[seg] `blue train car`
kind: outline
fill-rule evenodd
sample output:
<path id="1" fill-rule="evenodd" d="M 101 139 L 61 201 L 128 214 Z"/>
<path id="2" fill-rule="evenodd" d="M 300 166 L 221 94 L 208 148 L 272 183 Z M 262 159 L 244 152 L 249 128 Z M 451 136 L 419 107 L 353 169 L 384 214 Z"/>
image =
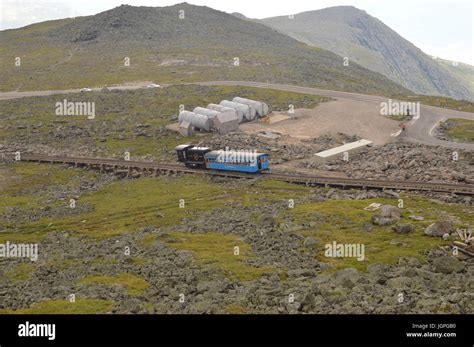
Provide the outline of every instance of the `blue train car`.
<path id="1" fill-rule="evenodd" d="M 263 171 L 269 169 L 269 165 L 268 154 L 260 153 L 237 152 L 221 151 L 212 151 L 204 154 L 206 169 L 221 170 L 254 173 Z"/>

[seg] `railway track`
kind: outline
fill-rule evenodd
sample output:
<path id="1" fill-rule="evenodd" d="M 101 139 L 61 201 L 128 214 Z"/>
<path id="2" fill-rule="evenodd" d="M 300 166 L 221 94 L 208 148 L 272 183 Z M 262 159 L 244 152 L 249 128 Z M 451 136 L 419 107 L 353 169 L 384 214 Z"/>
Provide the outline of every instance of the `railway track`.
<path id="1" fill-rule="evenodd" d="M 54 163 L 68 165 L 72 165 L 76 167 L 86 167 L 103 171 L 112 171 L 122 173 L 129 177 L 171 174 L 184 173 L 202 174 L 234 178 L 254 178 L 258 175 L 237 172 L 225 171 L 205 170 L 191 169 L 181 165 L 176 164 L 101 158 L 91 158 L 60 156 L 48 156 L 33 154 L 23 154 L 18 158 L 13 154 L 1 156 L 4 161 L 14 161 L 20 159 L 17 161 L 44 163 Z M 266 172 L 260 175 L 265 178 L 310 186 L 317 186 L 370 189 L 386 189 L 439 192 L 463 195 L 474 195 L 474 184 L 459 184 L 424 182 L 383 180 L 361 179 L 329 177 L 300 174 L 287 174 Z"/>

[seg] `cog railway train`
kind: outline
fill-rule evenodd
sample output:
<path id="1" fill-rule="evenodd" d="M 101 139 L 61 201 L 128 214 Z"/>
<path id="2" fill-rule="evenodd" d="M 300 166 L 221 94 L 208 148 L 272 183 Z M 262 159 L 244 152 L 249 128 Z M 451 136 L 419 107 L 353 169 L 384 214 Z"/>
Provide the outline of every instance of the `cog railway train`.
<path id="1" fill-rule="evenodd" d="M 215 170 L 234 171 L 252 173 L 258 173 L 269 169 L 269 165 L 268 154 L 253 152 L 241 151 L 223 150 L 213 151 L 208 148 L 185 144 L 176 147 L 178 162 L 183 162 L 187 167 L 192 168 Z"/>

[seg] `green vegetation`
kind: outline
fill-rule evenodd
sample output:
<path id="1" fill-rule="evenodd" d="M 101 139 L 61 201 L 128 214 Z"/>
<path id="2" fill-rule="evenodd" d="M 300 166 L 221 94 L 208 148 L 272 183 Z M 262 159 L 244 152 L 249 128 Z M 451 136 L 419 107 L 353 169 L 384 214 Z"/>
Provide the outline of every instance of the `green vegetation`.
<path id="1" fill-rule="evenodd" d="M 259 268 L 249 265 L 244 261 L 251 256 L 251 251 L 250 246 L 237 237 L 232 235 L 210 232 L 202 234 L 197 234 L 178 232 L 174 232 L 162 238 L 164 241 L 174 248 L 191 251 L 198 262 L 205 264 L 211 264 L 224 271 L 225 275 L 233 280 L 250 281 L 259 278 L 263 273 L 273 271 L 273 269 L 267 268 Z M 238 249 L 238 255 L 234 254 L 236 246 Z"/>
<path id="2" fill-rule="evenodd" d="M 362 209 L 372 202 L 398 204 L 393 200 L 382 199 L 362 200 L 332 200 L 301 203 L 297 202 L 310 196 L 312 188 L 269 180 L 245 181 L 241 187 L 229 187 L 214 183 L 208 177 L 194 176 L 186 176 L 175 179 L 162 177 L 112 182 L 98 190 L 80 195 L 77 204 L 86 204 L 92 208 L 78 215 L 66 215 L 55 218 L 44 217 L 37 220 L 11 221 L 15 226 L 15 232 L 8 231 L 8 223 L 2 222 L 8 232 L 2 234 L 0 241 L 36 241 L 50 232 L 66 230 L 95 240 L 135 232 L 144 227 L 153 226 L 157 228 L 179 224 L 182 219 L 198 216 L 200 211 L 205 212 L 230 204 L 237 207 L 256 206 L 263 204 L 287 203 L 290 198 L 296 199 L 295 208 L 275 217 L 276 222 L 283 222 L 289 215 L 295 223 L 302 222 L 313 227 L 299 231 L 319 239 L 323 244 L 331 241 L 366 244 L 366 261 L 361 263 L 352 260 L 332 259 L 337 267 L 352 266 L 363 268 L 372 262 L 393 262 L 400 255 L 422 256 L 423 251 L 442 243 L 437 239 L 424 236 L 422 230 L 435 220 L 456 216 L 459 221 L 456 227 L 462 227 L 474 223 L 473 215 L 458 205 L 441 204 L 413 195 L 406 195 L 401 223 L 411 223 L 418 229 L 410 235 L 394 234 L 390 227 L 374 226 L 371 232 L 362 231 L 365 223 L 370 224 L 372 213 Z M 215 262 L 217 266 L 239 278 L 252 278 L 267 270 L 253 268 L 245 263 L 245 258 L 249 256 L 247 245 L 233 236 L 218 233 L 196 234 L 177 234 L 163 239 L 175 248 L 193 250 L 197 259 L 206 262 Z M 46 175 L 47 169 L 54 173 L 57 167 L 52 165 L 15 164 L 11 169 L 13 173 L 31 172 L 23 177 L 28 183 L 34 175 L 34 171 L 54 180 L 56 175 Z M 141 248 L 151 247 L 157 239 L 153 233 L 145 236 L 137 243 Z M 31 191 L 22 191 L 22 177 L 13 179 L 16 185 L 15 192 L 22 192 L 22 197 L 27 200 Z M 399 239 L 408 244 L 402 248 L 389 244 L 394 239 Z M 425 217 L 424 221 L 412 221 L 407 218 L 411 213 Z M 235 245 L 241 245 L 241 257 L 234 257 L 232 251 Z M 79 178 L 81 170 L 63 170 Z M 179 199 L 185 199 L 185 209 L 179 208 Z M 250 218 L 258 223 L 260 216 L 253 214 Z M 324 252 L 317 252 L 317 257 L 322 256 Z M 46 185 L 54 183 L 46 180 Z M 33 191 L 36 195 L 42 191 Z M 137 266 L 142 262 L 137 259 Z"/>
<path id="3" fill-rule="evenodd" d="M 413 102 L 419 102 L 424 105 L 438 107 L 460 111 L 474 113 L 474 103 L 464 100 L 457 100 L 452 98 L 446 97 L 437 96 L 417 95 L 404 95 L 396 94 L 391 97 L 398 100 Z"/>
<path id="4" fill-rule="evenodd" d="M 20 281 L 27 280 L 31 275 L 34 271 L 34 267 L 32 264 L 28 263 L 21 263 L 13 268 L 13 269 L 5 273 L 5 278 L 17 282 L 15 281 Z"/>
<path id="5" fill-rule="evenodd" d="M 448 120 L 444 122 L 443 126 L 446 130 L 445 129 L 445 133 L 450 140 L 455 141 L 461 142 L 474 143 L 474 121 L 465 119 L 458 119 L 453 118 Z"/>
<path id="6" fill-rule="evenodd" d="M 230 304 L 225 307 L 225 311 L 230 314 L 248 314 L 249 312 L 250 311 L 246 308 L 240 305 L 236 304 Z"/>
<path id="7" fill-rule="evenodd" d="M 320 242 L 321 246 L 314 254 L 317 258 L 332 265 L 331 271 L 338 269 L 349 267 L 365 270 L 366 266 L 375 263 L 395 263 L 399 257 L 405 256 L 422 258 L 426 250 L 447 243 L 437 238 L 429 237 L 424 235 L 423 230 L 430 224 L 438 220 L 442 220 L 452 215 L 459 219 L 454 227 L 465 227 L 474 223 L 474 217 L 469 208 L 451 204 L 443 204 L 412 195 L 402 196 L 405 204 L 399 224 L 410 224 L 415 227 L 415 231 L 408 234 L 398 234 L 391 230 L 391 226 L 373 226 L 372 231 L 364 231 L 364 224 L 371 224 L 371 217 L 375 212 L 369 212 L 362 209 L 372 203 L 377 203 L 397 205 L 397 200 L 385 199 L 353 200 L 330 200 L 299 204 L 287 213 L 298 221 L 310 223 L 310 227 L 301 232 L 306 236 L 312 236 Z M 359 261 L 355 258 L 328 258 L 324 256 L 324 245 L 334 242 L 348 244 L 365 244 L 365 261 Z M 424 221 L 415 221 L 408 218 L 412 214 L 423 216 Z M 393 239 L 402 241 L 405 245 L 401 246 L 390 244 Z"/>
<path id="8" fill-rule="evenodd" d="M 88 276 L 80 280 L 79 284 L 85 285 L 96 284 L 110 286 L 117 284 L 121 285 L 127 288 L 128 295 L 134 296 L 139 295 L 145 291 L 150 285 L 147 281 L 142 278 L 132 274 L 128 273 L 121 273 L 115 276 L 95 275 Z"/>
<path id="9" fill-rule="evenodd" d="M 292 184 L 280 181 L 262 179 L 247 187 L 244 185 L 242 189 L 240 190 L 238 198 L 241 205 L 246 206 L 255 206 L 275 203 L 281 201 L 288 203 L 288 199 L 292 198 L 293 199 L 302 198 L 310 194 L 310 188 L 300 185 Z"/>
<path id="10" fill-rule="evenodd" d="M 35 220 L 24 219 L 7 221 L 1 220 L 0 226 L 6 230 L 0 237 L 0 241 L 39 241 L 46 233 L 62 230 L 67 230 L 98 239 L 133 232 L 142 227 L 153 225 L 159 227 L 177 224 L 183 218 L 195 215 L 199 211 L 206 211 L 219 206 L 230 197 L 227 193 L 204 177 L 186 176 L 179 179 L 171 179 L 163 177 L 113 182 L 96 191 L 84 194 L 77 199 L 77 205 L 85 204 L 91 207 L 91 211 L 80 214 L 66 215 L 54 218 L 46 217 Z M 75 177 L 81 177 L 81 173 L 88 174 L 87 170 L 63 170 L 60 166 L 28 164 L 21 163 L 13 165 L 7 177 L 14 183 L 16 189 L 5 188 L 12 193 L 13 199 L 6 195 L 7 199 L 3 203 L 6 209 L 17 203 L 17 196 L 21 196 L 26 201 L 30 199 L 42 200 L 42 194 L 55 184 L 56 175 L 46 175 L 44 171 L 49 169 L 53 173 L 60 169 L 65 173 L 73 173 Z M 43 190 L 30 191 L 23 189 L 35 175 L 17 177 L 17 172 L 25 171 L 24 166 L 29 170 L 38 169 L 37 175 L 45 175 Z M 179 208 L 179 199 L 184 199 L 186 208 Z M 26 209 L 23 214 L 28 215 Z"/>
<path id="11" fill-rule="evenodd" d="M 39 165 L 35 163 L 14 163 L 2 170 L 6 170 L 4 176 L 11 176 L 7 186 L 0 186 L 0 193 L 9 195 L 20 194 L 25 192 L 32 193 L 44 190 L 46 185 L 60 185 L 73 188 L 77 188 L 82 180 L 93 180 L 97 177 L 97 173 L 93 171 L 78 170 L 70 168 L 66 169 L 60 166 Z M 8 206 L 3 200 L 0 206 Z M 28 200 L 32 200 L 30 196 Z M 21 199 L 19 201 L 21 205 Z"/>
<path id="12" fill-rule="evenodd" d="M 148 178 L 124 182 L 120 181 L 114 182 L 103 188 L 91 194 L 85 195 L 79 201 L 93 206 L 93 211 L 79 216 L 72 216 L 53 221 L 46 220 L 36 226 L 45 229 L 47 224 L 52 223 L 53 230 L 69 230 L 95 238 L 101 239 L 135 231 L 142 227 L 153 225 L 159 227 L 177 224 L 181 219 L 190 215 L 194 215 L 199 211 L 205 211 L 218 206 L 225 200 L 225 196 L 219 193 L 219 189 L 205 180 L 198 180 L 190 175 L 178 180 L 163 178 Z M 179 199 L 184 199 L 186 208 L 182 210 L 179 206 Z M 160 214 L 164 214 L 164 219 Z"/>
<path id="13" fill-rule="evenodd" d="M 0 172 L 4 178 L 3 183 L 0 183 L 0 192 L 2 195 L 0 202 L 0 217 L 7 217 L 11 211 L 15 211 L 15 215 L 19 216 L 19 219 L 0 218 L 0 230 L 6 230 L 0 234 L 0 242 L 10 241 L 21 242 L 37 242 L 45 235 L 28 216 L 34 214 L 41 209 L 53 209 L 69 202 L 65 200 L 51 199 L 50 193 L 54 188 L 75 190 L 84 182 L 97 180 L 97 172 L 70 168 L 66 169 L 57 165 L 42 165 L 31 163 L 14 163 L 6 167 L 0 168 Z M 73 213 L 73 210 L 66 210 L 66 213 Z M 31 225 L 30 229 L 27 225 Z"/>
<path id="14" fill-rule="evenodd" d="M 109 258 L 95 258 L 90 261 L 90 263 L 93 265 L 114 265 L 118 264 L 118 260 L 117 259 Z"/>
<path id="15" fill-rule="evenodd" d="M 56 218 L 43 218 L 37 221 L 25 223 L 19 228 L 21 233 L 44 233 L 62 230 L 66 230 L 89 236 L 97 239 L 101 239 L 126 233 L 134 232 L 142 227 L 153 225 L 160 227 L 177 224 L 183 218 L 195 214 L 199 211 L 205 211 L 221 205 L 226 200 L 226 196 L 220 192 L 219 188 L 203 179 L 197 179 L 191 176 L 186 176 L 179 180 L 174 180 L 161 177 L 136 180 L 114 182 L 95 192 L 81 196 L 77 203 L 90 205 L 94 210 L 78 215 L 73 215 Z M 186 209 L 179 208 L 179 199 L 185 199 Z M 20 233 L 11 236 L 18 237 Z"/>
<path id="16" fill-rule="evenodd" d="M 147 234 L 149 235 L 145 235 L 139 242 L 139 245 L 142 247 L 147 247 L 153 244 L 154 241 L 156 241 L 156 235 L 151 234 Z"/>
<path id="17" fill-rule="evenodd" d="M 391 226 L 373 226 L 370 220 L 374 213 L 362 209 L 374 202 L 385 204 L 398 205 L 397 199 L 382 198 L 362 200 L 319 200 L 320 196 L 312 195 L 320 189 L 262 179 L 219 183 L 208 177 L 197 174 L 172 178 L 163 177 L 113 181 L 78 195 L 78 206 L 85 203 L 91 208 L 75 214 L 45 215 L 35 220 L 10 215 L 8 223 L 2 219 L 1 224 L 7 231 L 1 233 L 0 241 L 37 241 L 49 233 L 68 231 L 71 237 L 81 236 L 84 242 L 95 243 L 105 239 L 122 235 L 134 244 L 138 252 L 127 263 L 136 269 L 151 261 L 147 253 L 160 243 L 174 249 L 191 251 L 195 265 L 216 269 L 223 276 L 236 281 L 253 281 L 270 272 L 277 273 L 282 281 L 289 280 L 286 268 L 269 265 L 256 266 L 253 262 L 260 256 L 252 251 L 251 245 L 235 234 L 221 232 L 218 227 L 206 232 L 177 232 L 173 226 L 181 224 L 184 218 L 193 222 L 200 221 L 204 213 L 212 213 L 224 208 L 234 209 L 248 214 L 248 218 L 256 225 L 270 222 L 283 233 L 297 233 L 305 237 L 312 236 L 317 240 L 319 247 L 311 249 L 296 245 L 296 251 L 305 252 L 321 261 L 332 265 L 326 272 L 352 266 L 364 272 L 367 265 L 375 263 L 395 263 L 399 257 L 415 257 L 424 260 L 426 251 L 449 242 L 423 235 L 423 229 L 436 220 L 453 220 L 454 228 L 465 228 L 474 223 L 474 212 L 467 205 L 442 203 L 412 194 L 402 194 L 404 203 L 400 223 L 414 225 L 415 231 L 408 234 L 398 234 L 391 230 Z M 9 281 L 24 281 L 30 278 L 38 266 L 56 271 L 64 271 L 71 267 L 80 267 L 83 271 L 71 283 L 75 286 L 123 286 L 130 296 L 141 296 L 149 287 L 153 280 L 119 270 L 121 262 L 111 254 L 98 256 L 61 255 L 51 252 L 45 263 L 31 264 L 26 262 L 2 272 Z M 64 178 L 55 171 L 62 167 L 46 164 L 37 165 L 18 163 L 1 168 L 6 174 L 2 186 L 8 197 L 22 197 L 37 196 L 40 204 L 44 204 L 43 198 L 56 179 L 66 179 L 66 184 L 77 184 L 73 182 L 90 173 L 78 169 L 64 170 Z M 77 299 L 76 303 L 60 300 L 49 300 L 16 310 L 0 310 L 0 313 L 103 313 L 113 310 L 113 301 Z M 362 263 L 353 258 L 328 258 L 324 256 L 324 244 L 333 242 L 365 244 L 365 259 Z M 221 307 L 225 312 L 236 314 L 248 313 L 244 303 L 238 302 Z M 260 211 L 258 205 L 280 205 L 271 216 Z M 146 227 L 163 228 L 164 233 L 145 232 L 131 235 Z M 166 312 L 167 308 L 151 302 L 148 308 Z M 18 202 L 10 199 L 3 206 L 7 210 Z M 289 199 L 295 199 L 295 208 L 286 208 Z M 424 216 L 424 220 L 411 220 L 410 215 Z M 179 199 L 185 199 L 185 209 L 179 207 Z M 26 183 L 42 182 L 29 188 Z M 111 275 L 109 269 L 118 267 Z M 234 255 L 237 246 L 240 254 Z M 54 198 L 47 203 L 54 205 Z"/>
<path id="18" fill-rule="evenodd" d="M 63 271 L 67 269 L 72 267 L 79 266 L 82 264 L 84 264 L 84 260 L 82 259 L 71 258 L 67 258 L 65 259 L 54 259 L 47 262 L 47 267 L 52 267 L 58 270 Z M 93 259 L 96 260 L 101 260 L 99 259 Z M 90 262 L 93 263 L 95 262 Z"/>
<path id="19" fill-rule="evenodd" d="M 29 308 L 23 308 L 15 310 L 3 309 L 5 310 L 0 310 L 0 314 L 90 314 L 107 313 L 113 308 L 113 302 L 105 300 L 93 299 L 76 299 L 76 301 L 72 302 L 65 300 L 46 300 L 33 305 Z"/>

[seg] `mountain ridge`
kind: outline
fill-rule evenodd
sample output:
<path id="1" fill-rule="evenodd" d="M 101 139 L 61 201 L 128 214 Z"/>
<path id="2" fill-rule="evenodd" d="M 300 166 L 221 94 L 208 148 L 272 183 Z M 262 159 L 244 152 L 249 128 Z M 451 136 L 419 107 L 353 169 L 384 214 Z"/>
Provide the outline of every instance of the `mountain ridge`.
<path id="1" fill-rule="evenodd" d="M 421 50 L 376 18 L 371 16 L 365 11 L 352 6 L 337 6 L 320 10 L 304 12 L 294 15 L 292 20 L 289 16 L 284 16 L 265 18 L 261 22 L 304 43 L 329 50 L 389 78 L 393 81 L 416 93 L 421 94 L 446 96 L 461 99 L 474 100 L 474 92 L 468 83 L 451 71 L 435 61 Z"/>
<path id="2" fill-rule="evenodd" d="M 308 46 L 261 23 L 240 19 L 233 15 L 206 7 L 184 3 L 165 7 L 137 7 L 124 5 L 95 15 L 35 24 L 24 28 L 0 32 L 0 58 L 12 62 L 16 56 L 22 57 L 22 66 L 15 70 L 5 66 L 0 67 L 0 78 L 5 82 L 3 90 L 58 88 L 105 85 L 141 80 L 155 80 L 159 83 L 173 83 L 212 80 L 255 80 L 312 86 L 330 89 L 382 94 L 409 93 L 406 89 L 379 74 L 355 64 L 348 67 L 343 66 L 342 58 L 326 50 Z M 124 58 L 129 58 L 130 66 L 124 66 Z M 185 18 L 180 19 L 181 10 Z M 56 80 L 50 78 L 53 72 Z"/>

